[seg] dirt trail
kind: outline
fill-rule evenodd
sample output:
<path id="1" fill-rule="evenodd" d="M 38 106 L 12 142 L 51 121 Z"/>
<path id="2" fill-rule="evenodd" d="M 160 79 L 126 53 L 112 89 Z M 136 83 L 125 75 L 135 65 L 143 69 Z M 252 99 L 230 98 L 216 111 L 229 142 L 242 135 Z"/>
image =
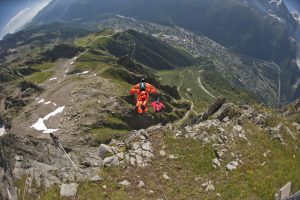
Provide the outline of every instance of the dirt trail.
<path id="1" fill-rule="evenodd" d="M 179 125 L 186 120 L 189 116 L 191 112 L 192 112 L 197 115 L 199 114 L 194 110 L 194 103 L 193 101 L 182 96 L 181 98 L 186 101 L 190 103 L 191 107 L 190 110 L 189 110 L 185 113 L 184 117 L 177 122 L 176 121 L 176 125 Z M 177 88 L 178 93 L 179 93 L 183 83 L 183 82 L 181 79 L 180 85 Z M 186 70 L 182 70 L 179 74 L 181 78 L 182 79 L 182 75 L 183 77 L 182 73 Z"/>
<path id="2" fill-rule="evenodd" d="M 203 85 L 201 81 L 201 73 L 205 70 L 200 70 L 199 73 L 199 75 L 197 79 L 199 87 L 210 96 L 215 99 L 217 98 L 209 92 Z"/>

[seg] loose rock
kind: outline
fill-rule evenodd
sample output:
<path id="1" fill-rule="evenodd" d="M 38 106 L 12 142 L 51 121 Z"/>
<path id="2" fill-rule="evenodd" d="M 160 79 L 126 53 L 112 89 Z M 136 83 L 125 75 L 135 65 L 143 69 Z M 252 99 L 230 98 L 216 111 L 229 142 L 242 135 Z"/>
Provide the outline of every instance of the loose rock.
<path id="1" fill-rule="evenodd" d="M 129 186 L 130 184 L 130 182 L 126 180 L 122 180 L 124 181 L 119 182 L 119 184 L 125 186 Z"/>
<path id="2" fill-rule="evenodd" d="M 78 186 L 79 185 L 75 183 L 72 183 L 68 184 L 62 184 L 60 188 L 60 196 L 63 197 L 75 197 L 77 192 Z"/>

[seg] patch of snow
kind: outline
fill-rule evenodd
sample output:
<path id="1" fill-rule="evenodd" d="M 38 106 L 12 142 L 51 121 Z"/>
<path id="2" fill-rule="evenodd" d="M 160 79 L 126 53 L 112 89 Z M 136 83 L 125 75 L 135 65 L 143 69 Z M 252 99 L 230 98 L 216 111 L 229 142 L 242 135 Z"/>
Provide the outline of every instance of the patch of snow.
<path id="1" fill-rule="evenodd" d="M 43 104 L 47 105 L 51 103 L 51 101 L 47 101 L 49 102 L 46 102 Z"/>
<path id="2" fill-rule="evenodd" d="M 127 17 L 117 14 L 117 17 L 125 19 Z"/>
<path id="3" fill-rule="evenodd" d="M 58 131 L 60 129 L 47 129 L 43 131 L 43 133 L 48 134 Z"/>
<path id="4" fill-rule="evenodd" d="M 6 134 L 5 128 L 3 124 L 0 124 L 0 137 Z"/>
<path id="5" fill-rule="evenodd" d="M 72 65 L 75 63 L 73 62 L 69 63 Z"/>
<path id="6" fill-rule="evenodd" d="M 42 99 L 38 101 L 38 103 L 42 103 L 46 100 Z"/>
<path id="7" fill-rule="evenodd" d="M 16 49 L 11 49 L 7 51 L 10 53 L 12 53 L 16 51 Z"/>
<path id="8" fill-rule="evenodd" d="M 64 72 L 67 73 L 68 73 L 69 69 L 68 69 Z"/>
<path id="9" fill-rule="evenodd" d="M 270 0 L 269 3 L 270 4 L 276 3 L 278 7 L 279 6 L 282 4 L 282 0 Z"/>
<path id="10" fill-rule="evenodd" d="M 44 117 L 43 118 L 39 118 L 37 122 L 30 127 L 33 128 L 39 131 L 43 131 L 43 133 L 52 133 L 59 130 L 60 129 L 48 129 L 45 124 L 44 121 L 48 120 L 50 118 L 55 116 L 60 113 L 62 113 L 65 107 L 66 106 L 61 106 L 63 107 L 60 107 L 55 110 Z"/>
<path id="11" fill-rule="evenodd" d="M 60 113 L 62 113 L 65 108 L 65 106 L 61 106 L 63 107 L 60 107 L 55 110 L 47 115 L 42 119 L 47 120 L 51 117 L 53 117 Z"/>
<path id="12" fill-rule="evenodd" d="M 79 75 L 84 75 L 89 73 L 89 71 L 83 71 L 85 72 L 77 73 L 76 72 L 77 77 Z"/>
<path id="13" fill-rule="evenodd" d="M 291 13 L 294 19 L 300 24 L 300 15 L 296 10 L 292 10 L 294 11 L 291 11 Z"/>
<path id="14" fill-rule="evenodd" d="M 52 81 L 57 79 L 57 77 L 56 77 L 49 79 L 49 81 Z"/>
<path id="15" fill-rule="evenodd" d="M 47 130 L 47 127 L 45 126 L 43 118 L 39 118 L 37 122 L 31 126 L 31 128 L 35 128 L 35 129 L 40 131 Z"/>
<path id="16" fill-rule="evenodd" d="M 282 23 L 284 23 L 284 21 L 279 17 L 273 14 L 269 13 L 269 17 L 270 16 L 278 21 Z"/>
<path id="17" fill-rule="evenodd" d="M 57 105 L 54 101 L 53 104 L 54 106 L 58 106 Z"/>
<path id="18" fill-rule="evenodd" d="M 124 19 L 129 19 L 135 22 L 136 20 L 135 19 L 131 17 L 127 17 L 122 15 L 117 14 L 117 17 Z"/>

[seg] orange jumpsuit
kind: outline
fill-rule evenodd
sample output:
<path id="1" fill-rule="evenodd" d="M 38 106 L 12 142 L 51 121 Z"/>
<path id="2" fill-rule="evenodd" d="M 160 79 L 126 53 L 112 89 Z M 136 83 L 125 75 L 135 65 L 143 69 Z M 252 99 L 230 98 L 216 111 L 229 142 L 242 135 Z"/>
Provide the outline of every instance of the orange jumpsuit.
<path id="1" fill-rule="evenodd" d="M 157 93 L 157 89 L 152 85 L 148 83 L 146 83 L 146 89 L 145 91 L 141 91 L 140 88 L 140 83 L 131 88 L 130 93 L 131 95 L 136 94 L 137 94 L 137 100 L 136 104 L 137 112 L 141 114 L 146 112 L 148 111 L 147 104 L 149 98 L 149 94 L 153 94 Z"/>

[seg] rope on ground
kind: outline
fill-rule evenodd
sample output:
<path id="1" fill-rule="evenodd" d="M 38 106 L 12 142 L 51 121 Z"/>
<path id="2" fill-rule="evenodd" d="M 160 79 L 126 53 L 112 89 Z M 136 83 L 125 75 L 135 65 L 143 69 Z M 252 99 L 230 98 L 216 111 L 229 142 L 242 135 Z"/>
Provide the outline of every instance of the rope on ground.
<path id="1" fill-rule="evenodd" d="M 77 169 L 77 166 L 76 165 L 67 153 L 60 142 L 59 141 L 58 137 L 56 136 L 52 133 L 50 133 L 50 136 L 53 141 L 57 146 L 58 143 L 59 146 L 63 151 L 74 167 Z"/>
<path id="2" fill-rule="evenodd" d="M 12 200 L 12 197 L 10 192 L 8 188 L 6 187 L 7 192 L 9 199 L 10 200 Z"/>
<path id="3" fill-rule="evenodd" d="M 76 165 L 67 153 L 59 141 L 58 139 L 57 141 L 60 147 L 63 151 L 72 164 L 76 169 L 78 169 Z"/>
<path id="4" fill-rule="evenodd" d="M 165 199 L 168 200 L 168 199 L 164 191 L 162 186 L 159 182 L 157 178 L 153 172 L 151 170 L 151 173 L 155 179 L 158 185 L 159 186 L 162 193 Z"/>

